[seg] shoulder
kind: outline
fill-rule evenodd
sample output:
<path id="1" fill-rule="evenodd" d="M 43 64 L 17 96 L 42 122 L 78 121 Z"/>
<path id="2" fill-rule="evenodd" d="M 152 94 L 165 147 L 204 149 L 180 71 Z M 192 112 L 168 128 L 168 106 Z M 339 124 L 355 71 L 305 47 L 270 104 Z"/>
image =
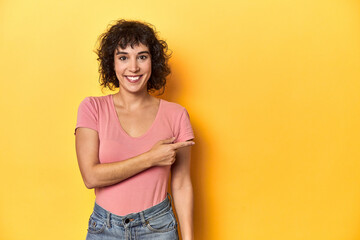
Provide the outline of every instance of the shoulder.
<path id="1" fill-rule="evenodd" d="M 161 109 L 162 107 L 162 116 L 177 125 L 180 122 L 185 120 L 183 119 L 188 119 L 190 118 L 189 114 L 187 110 L 184 106 L 177 103 L 168 101 L 161 99 L 162 103 L 160 104 L 162 104 Z"/>
<path id="2" fill-rule="evenodd" d="M 83 101 L 97 102 L 101 102 L 107 100 L 105 99 L 111 97 L 111 95 L 106 95 L 104 96 L 88 96 L 83 99 Z"/>
<path id="3" fill-rule="evenodd" d="M 88 96 L 83 99 L 80 103 L 80 107 L 81 105 L 85 105 L 94 108 L 98 108 L 105 103 L 107 97 L 111 97 L 108 95 L 104 96 Z"/>
<path id="4" fill-rule="evenodd" d="M 163 99 L 161 99 L 162 103 L 162 107 L 166 110 L 170 112 L 179 113 L 183 113 L 186 109 L 185 107 L 177 103 L 168 101 Z"/>

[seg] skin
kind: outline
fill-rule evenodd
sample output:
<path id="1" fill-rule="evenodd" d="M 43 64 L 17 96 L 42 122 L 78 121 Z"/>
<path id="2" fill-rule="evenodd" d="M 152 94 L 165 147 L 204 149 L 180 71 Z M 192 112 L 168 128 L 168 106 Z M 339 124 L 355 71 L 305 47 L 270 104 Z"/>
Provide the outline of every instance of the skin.
<path id="1" fill-rule="evenodd" d="M 90 189 L 100 187 L 109 186 L 120 182 L 134 175 L 151 167 L 172 165 L 171 172 L 172 176 L 171 181 L 172 193 L 176 210 L 181 228 L 181 235 L 184 240 L 189 240 L 193 239 L 193 193 L 190 175 L 190 160 L 191 146 L 195 143 L 191 141 L 172 143 L 176 138 L 165 139 L 158 142 L 147 152 L 120 162 L 106 163 L 101 164 L 98 159 L 99 143 L 99 139 L 98 132 L 92 129 L 81 127 L 76 130 L 75 144 L 78 162 L 81 174 L 86 187 Z M 147 46 L 140 44 L 132 48 L 129 46 L 124 49 L 119 48 L 114 51 L 114 67 L 119 83 L 119 92 L 113 95 L 113 101 L 123 129 L 132 137 L 138 137 L 144 134 L 153 122 L 156 116 L 160 100 L 148 94 L 146 87 L 147 82 L 151 75 L 151 57 Z"/>

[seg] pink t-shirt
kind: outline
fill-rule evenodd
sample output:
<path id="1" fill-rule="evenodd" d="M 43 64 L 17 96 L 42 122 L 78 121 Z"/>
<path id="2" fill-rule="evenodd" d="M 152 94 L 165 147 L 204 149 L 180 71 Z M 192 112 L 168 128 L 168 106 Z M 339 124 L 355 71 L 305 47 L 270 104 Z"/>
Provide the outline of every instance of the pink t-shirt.
<path id="1" fill-rule="evenodd" d="M 145 134 L 135 138 L 128 135 L 123 129 L 118 119 L 112 96 L 113 94 L 96 97 L 91 96 L 84 99 L 79 106 L 74 136 L 78 127 L 84 127 L 93 129 L 97 131 L 99 136 L 99 159 L 100 163 L 118 162 L 141 154 L 149 150 L 160 140 L 176 137 L 175 142 L 185 141 L 194 138 L 194 136 L 188 113 L 185 108 L 178 104 L 161 99 L 158 111 L 155 120 Z M 126 215 L 130 213 L 142 211 L 159 203 L 166 198 L 168 180 L 171 167 L 167 166 L 164 167 L 152 167 L 117 184 L 105 187 L 95 188 L 96 199 L 96 203 L 105 209 L 117 215 Z"/>

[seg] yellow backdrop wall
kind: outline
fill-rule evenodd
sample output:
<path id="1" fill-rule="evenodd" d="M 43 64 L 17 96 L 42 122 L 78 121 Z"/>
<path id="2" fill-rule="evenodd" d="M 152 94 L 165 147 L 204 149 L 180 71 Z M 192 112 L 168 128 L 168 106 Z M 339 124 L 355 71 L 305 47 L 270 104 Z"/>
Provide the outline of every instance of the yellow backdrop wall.
<path id="1" fill-rule="evenodd" d="M 195 192 L 195 232 L 197 240 L 230 239 L 261 240 L 275 239 L 280 240 L 347 240 L 360 239 L 360 149 L 360 93 L 360 2 L 356 0 L 277 0 L 171 1 L 155 0 L 89 1 L 1 0 L 0 5 L 0 88 L 1 125 L 0 178 L 0 239 L 13 240 L 36 239 L 84 239 L 94 200 L 94 192 L 85 188 L 78 168 L 75 151 L 74 130 L 78 105 L 84 97 L 104 95 L 98 84 L 96 55 L 92 52 L 97 38 L 111 21 L 121 18 L 142 20 L 153 23 L 174 52 L 171 62 L 173 72 L 164 98 L 181 104 L 188 109 L 196 135 L 196 144 L 193 148 L 192 175 Z"/>

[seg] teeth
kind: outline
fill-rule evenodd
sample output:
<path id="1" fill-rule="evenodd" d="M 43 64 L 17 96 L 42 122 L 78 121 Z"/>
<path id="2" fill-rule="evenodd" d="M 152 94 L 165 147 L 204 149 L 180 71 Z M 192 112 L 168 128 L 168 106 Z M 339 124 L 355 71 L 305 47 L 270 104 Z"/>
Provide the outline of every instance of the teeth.
<path id="1" fill-rule="evenodd" d="M 128 79 L 134 81 L 139 79 L 140 77 L 141 76 L 133 77 L 127 76 Z"/>

